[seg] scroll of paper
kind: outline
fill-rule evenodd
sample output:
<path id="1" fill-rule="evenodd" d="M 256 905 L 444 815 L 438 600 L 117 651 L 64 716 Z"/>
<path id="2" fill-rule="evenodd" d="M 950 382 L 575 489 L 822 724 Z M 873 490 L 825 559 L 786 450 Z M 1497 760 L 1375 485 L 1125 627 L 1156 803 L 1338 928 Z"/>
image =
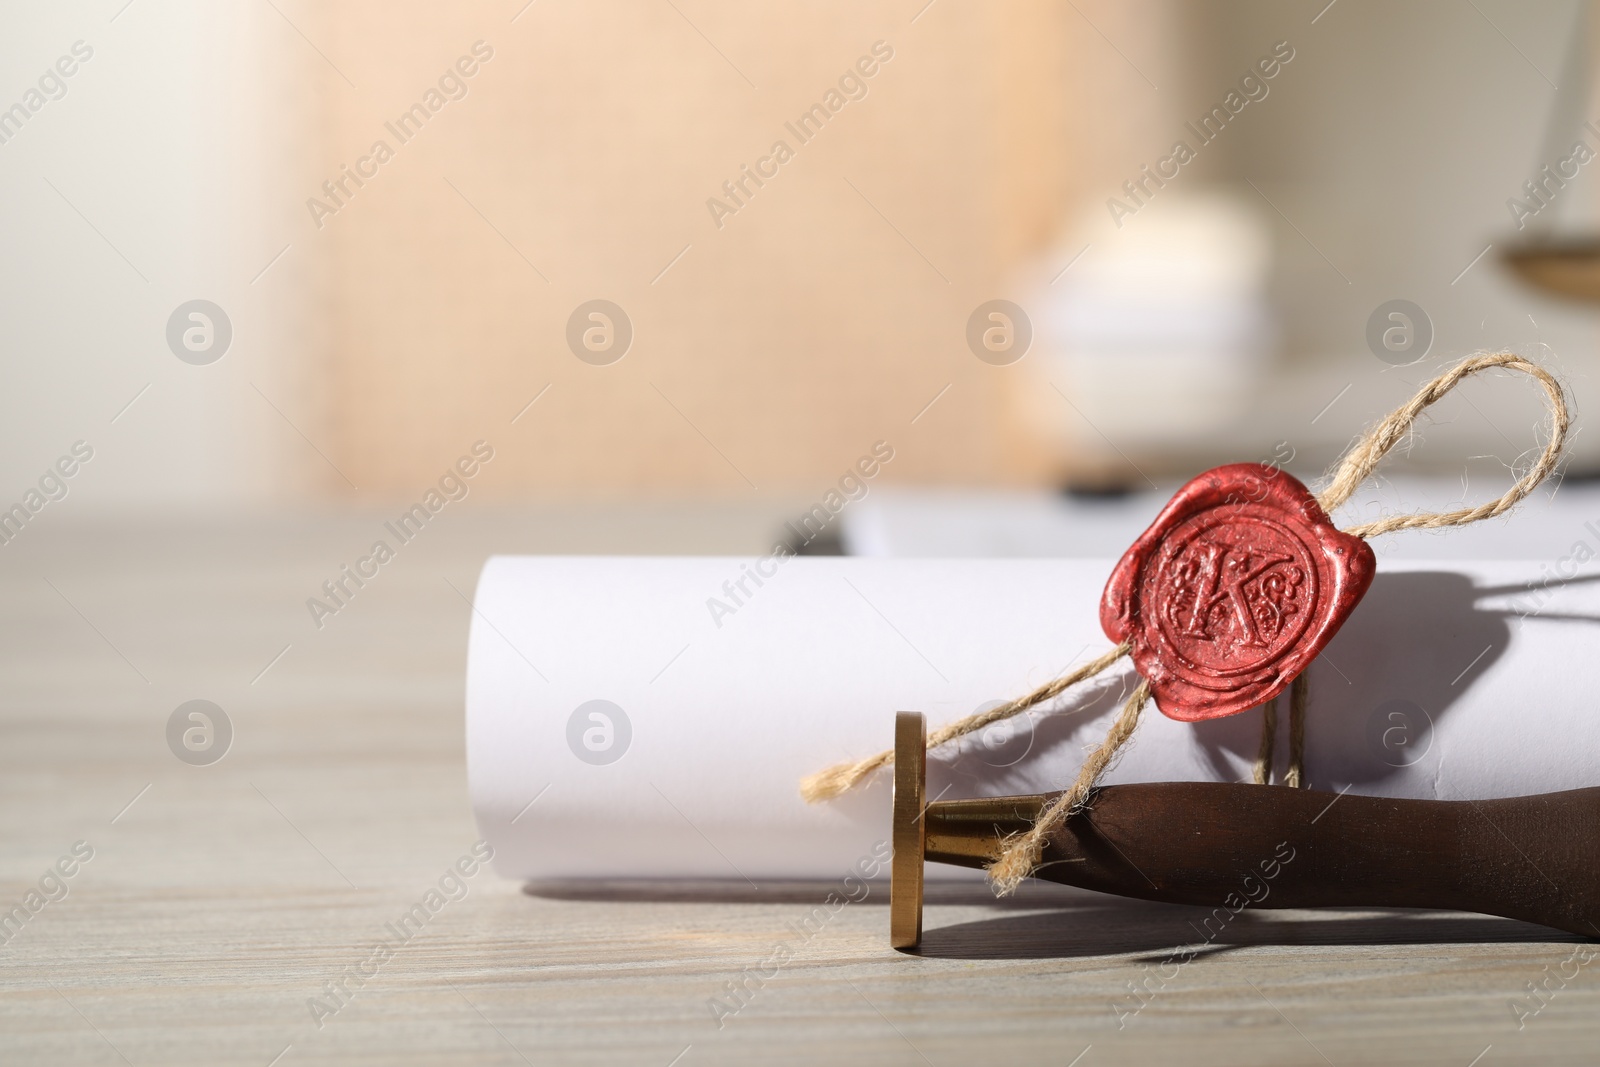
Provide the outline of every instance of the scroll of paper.
<path id="1" fill-rule="evenodd" d="M 837 878 L 887 838 L 889 775 L 825 805 L 805 805 L 796 783 L 818 767 L 880 751 L 890 743 L 895 710 L 922 710 L 934 726 L 1023 693 L 1109 648 L 1096 611 L 1113 560 L 942 560 L 807 558 L 496 557 L 486 564 L 475 594 L 467 682 L 467 747 L 472 803 L 501 875 L 522 879 L 629 878 Z M 1501 797 L 1600 785 L 1600 570 L 1533 562 L 1408 562 L 1384 566 L 1346 626 L 1311 666 L 1306 763 L 1313 789 L 1424 799 Z M 1045 706 L 929 753 L 929 799 L 1047 792 L 1069 784 L 1130 683 L 1125 664 Z M 1185 725 L 1153 713 L 1107 781 L 1249 781 L 1260 737 L 1260 713 L 1253 710 L 1210 722 Z"/>

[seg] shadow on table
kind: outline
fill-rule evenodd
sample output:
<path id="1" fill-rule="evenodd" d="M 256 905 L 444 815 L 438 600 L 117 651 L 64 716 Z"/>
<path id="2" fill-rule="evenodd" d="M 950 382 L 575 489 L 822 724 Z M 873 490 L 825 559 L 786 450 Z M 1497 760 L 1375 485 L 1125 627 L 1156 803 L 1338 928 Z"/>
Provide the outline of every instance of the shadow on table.
<path id="1" fill-rule="evenodd" d="M 885 878 L 866 881 L 867 896 L 860 897 L 861 882 L 853 879 L 848 887 L 841 880 L 723 879 L 662 879 L 654 880 L 588 879 L 531 881 L 523 885 L 524 894 L 545 899 L 603 903 L 768 904 L 826 904 L 830 893 L 854 897 L 853 904 L 888 905 L 890 885 Z M 1066 894 L 1083 892 L 1049 884 L 1029 884 L 1012 897 L 996 899 L 983 882 L 927 882 L 924 902 L 931 905 L 986 905 L 1011 910 L 1057 906 Z"/>
<path id="2" fill-rule="evenodd" d="M 914 954 L 931 958 L 1012 960 L 1061 959 L 1134 954 L 1137 962 L 1157 963 L 1191 949 L 1196 960 L 1247 947 L 1459 944 L 1490 943 L 1574 943 L 1585 939 L 1542 926 L 1491 916 L 1409 909 L 1354 911 L 1240 911 L 1219 928 L 1210 909 L 1109 896 L 1063 885 L 1029 882 L 1016 895 L 996 899 L 983 882 L 929 882 L 924 889 L 926 907 L 982 907 L 998 914 L 982 919 L 925 928 L 921 946 Z M 769 880 L 575 880 L 526 883 L 522 892 L 539 898 L 590 903 L 632 903 L 817 905 L 843 890 L 839 881 Z M 887 905 L 888 882 L 868 882 L 868 895 L 852 904 Z"/>
<path id="3" fill-rule="evenodd" d="M 924 930 L 922 944 L 913 954 L 932 958 L 1029 960 L 1139 954 L 1135 962 L 1157 963 L 1190 950 L 1196 960 L 1246 947 L 1465 944 L 1498 942 L 1571 943 L 1586 939 L 1553 929 L 1509 919 L 1452 912 L 1393 909 L 1352 914 L 1347 912 L 1240 913 L 1219 930 L 1203 925 L 1211 910 L 1189 906 L 1114 899 L 1103 904 L 992 918 Z"/>

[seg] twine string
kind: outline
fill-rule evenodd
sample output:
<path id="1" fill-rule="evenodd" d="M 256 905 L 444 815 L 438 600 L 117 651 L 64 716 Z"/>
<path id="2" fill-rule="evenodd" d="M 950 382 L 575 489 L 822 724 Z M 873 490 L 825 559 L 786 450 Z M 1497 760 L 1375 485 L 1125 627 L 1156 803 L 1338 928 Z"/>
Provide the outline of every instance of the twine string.
<path id="1" fill-rule="evenodd" d="M 1005 841 L 1001 855 L 987 869 L 996 895 L 1009 895 L 1034 870 L 1050 837 L 1068 818 L 1086 805 L 1101 776 L 1110 768 L 1138 725 L 1140 713 L 1150 696 L 1150 682 L 1141 678 L 1113 724 L 1106 738 L 1089 756 L 1071 787 L 1054 798 L 1039 815 L 1030 830 L 1012 836 Z"/>
<path id="2" fill-rule="evenodd" d="M 1290 743 L 1289 764 L 1283 783 L 1290 788 L 1309 787 L 1309 782 L 1304 772 L 1305 731 L 1306 713 L 1309 695 L 1309 678 L 1307 673 L 1303 672 L 1291 682 L 1290 695 Z"/>
<path id="3" fill-rule="evenodd" d="M 1369 430 L 1347 452 L 1334 470 L 1329 486 L 1316 496 L 1320 507 L 1329 513 L 1346 503 L 1387 454 L 1408 434 L 1420 414 L 1468 376 L 1497 367 L 1530 375 L 1545 389 L 1552 426 L 1544 450 L 1528 472 L 1495 501 L 1446 512 L 1393 516 L 1347 529 L 1346 533 L 1366 539 L 1404 529 L 1435 529 L 1464 525 L 1503 514 L 1518 504 L 1556 469 L 1571 424 L 1564 389 L 1548 371 L 1512 352 L 1471 357 L 1428 382 L 1407 402 Z M 1033 871 L 1051 835 L 1070 817 L 1087 806 L 1101 778 L 1134 734 L 1143 707 L 1150 697 L 1150 682 L 1141 678 L 1103 741 L 1090 753 L 1072 786 L 1049 803 L 1029 830 L 1008 838 L 1000 856 L 988 869 L 996 894 L 1007 895 Z M 1045 702 L 1110 667 L 1130 651 L 1125 642 L 1097 658 L 1004 705 L 953 722 L 929 735 L 929 750 Z M 844 793 L 893 760 L 892 749 L 862 760 L 841 763 L 803 779 L 800 791 L 807 802 L 819 802 Z M 1308 676 L 1303 672 L 1291 682 L 1289 706 L 1289 762 L 1283 781 L 1290 788 L 1306 785 L 1304 762 L 1306 712 L 1309 696 Z M 1270 779 L 1276 730 L 1275 699 L 1263 707 L 1263 735 L 1254 766 L 1255 781 L 1264 784 Z"/>
<path id="4" fill-rule="evenodd" d="M 1263 723 L 1260 745 L 1253 769 L 1253 780 L 1255 784 L 1262 785 L 1269 784 L 1275 750 L 1276 730 L 1276 714 L 1277 698 L 1275 697 L 1262 705 Z"/>
<path id="5" fill-rule="evenodd" d="M 1551 431 L 1543 452 L 1528 472 L 1498 499 L 1455 511 L 1394 516 L 1349 528 L 1344 532 L 1366 539 L 1403 529 L 1434 529 L 1468 524 L 1503 514 L 1526 497 L 1554 471 L 1564 446 L 1570 422 L 1564 390 L 1558 381 L 1542 367 L 1513 353 L 1505 352 L 1469 358 L 1428 382 L 1407 402 L 1366 433 L 1343 457 L 1327 487 L 1316 497 L 1324 511 L 1330 513 L 1345 504 L 1386 455 L 1408 433 L 1419 415 L 1468 376 L 1497 367 L 1530 375 L 1545 389 L 1552 421 Z"/>
<path id="6" fill-rule="evenodd" d="M 973 714 L 939 728 L 930 734 L 927 744 L 929 750 L 1013 716 L 1052 699 L 1068 689 L 1101 673 L 1127 654 L 1129 647 L 1125 642 L 1093 660 L 1058 677 L 1023 696 L 989 710 Z M 836 764 L 801 780 L 800 791 L 806 802 L 815 803 L 834 798 L 846 792 L 881 768 L 893 764 L 893 749 L 863 759 Z"/>

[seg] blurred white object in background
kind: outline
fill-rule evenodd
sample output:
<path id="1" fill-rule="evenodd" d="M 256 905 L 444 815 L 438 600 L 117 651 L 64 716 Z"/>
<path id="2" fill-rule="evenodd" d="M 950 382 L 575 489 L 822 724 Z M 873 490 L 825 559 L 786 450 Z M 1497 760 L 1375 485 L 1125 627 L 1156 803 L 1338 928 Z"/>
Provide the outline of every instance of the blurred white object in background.
<path id="1" fill-rule="evenodd" d="M 1119 557 L 1156 516 L 1178 486 L 1174 483 L 1117 496 L 1091 497 L 1027 490 L 885 489 L 849 508 L 841 517 L 841 543 L 847 555 L 924 558 Z M 1509 514 L 1463 527 L 1402 531 L 1373 539 L 1372 546 L 1381 560 L 1523 560 L 1544 563 L 1553 577 L 1569 577 L 1572 566 L 1600 557 L 1600 480 L 1568 479 L 1539 489 Z M 1398 476 L 1365 483 L 1333 517 L 1341 528 L 1395 514 L 1453 509 L 1498 494 L 1504 485 L 1469 483 L 1461 479 Z M 1312 471 L 1291 472 L 1309 483 L 1316 481 Z"/>
<path id="2" fill-rule="evenodd" d="M 1043 274 L 1031 305 L 1037 313 L 1035 358 L 1024 361 L 1023 412 L 1036 431 L 1072 460 L 1118 448 L 1129 451 L 1182 447 L 1240 418 L 1262 383 L 1275 330 L 1265 288 L 1272 256 L 1269 229 L 1254 204 L 1224 189 L 1190 192 L 1165 187 L 1113 230 L 1101 206 L 1061 248 L 1055 266 Z"/>

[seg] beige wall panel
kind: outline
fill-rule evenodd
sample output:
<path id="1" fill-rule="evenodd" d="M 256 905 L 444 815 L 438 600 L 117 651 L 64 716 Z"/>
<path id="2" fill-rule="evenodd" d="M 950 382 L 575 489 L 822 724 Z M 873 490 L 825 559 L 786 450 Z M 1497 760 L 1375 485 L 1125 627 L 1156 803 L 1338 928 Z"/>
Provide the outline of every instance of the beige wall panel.
<path id="1" fill-rule="evenodd" d="M 540 3 L 511 20 L 519 5 L 343 4 L 321 15 L 333 58 L 359 88 L 334 95 L 325 135 L 330 175 L 383 137 L 397 152 L 317 233 L 333 260 L 338 462 L 364 490 L 399 491 L 421 485 L 480 436 L 499 449 L 489 485 L 500 491 L 809 490 L 829 481 L 880 438 L 895 445 L 894 480 L 970 482 L 1040 476 L 1042 469 L 1010 434 L 1002 370 L 979 363 L 964 347 L 964 322 L 976 303 L 1004 293 L 1013 264 L 1046 243 L 1078 165 L 1063 137 L 1094 132 L 1065 98 L 1080 79 L 1123 62 L 1085 22 L 1042 2 L 995 6 L 942 2 L 917 15 L 916 6 L 863 3 L 751 6 L 697 2 Z M 624 307 L 636 332 L 628 355 L 610 367 L 587 366 L 566 349 L 565 323 L 577 304 L 598 297 Z M 480 38 L 495 56 L 404 146 L 384 128 Z M 786 128 L 881 39 L 895 50 L 855 99 L 804 145 Z M 795 155 L 718 228 L 705 202 L 782 138 Z M 549 391 L 512 426 L 511 418 L 547 385 Z M 911 419 L 948 384 L 950 390 L 913 425 Z"/>

